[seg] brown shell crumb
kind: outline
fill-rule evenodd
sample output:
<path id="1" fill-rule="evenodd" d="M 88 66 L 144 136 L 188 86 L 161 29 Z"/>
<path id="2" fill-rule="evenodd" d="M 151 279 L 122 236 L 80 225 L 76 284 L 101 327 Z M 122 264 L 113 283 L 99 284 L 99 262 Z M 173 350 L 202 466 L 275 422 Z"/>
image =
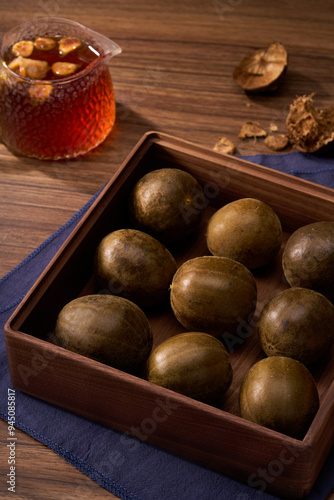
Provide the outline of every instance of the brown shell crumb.
<path id="1" fill-rule="evenodd" d="M 239 138 L 244 139 L 248 138 L 265 137 L 267 136 L 267 132 L 263 129 L 259 123 L 255 121 L 245 121 L 242 126 L 239 134 Z"/>
<path id="2" fill-rule="evenodd" d="M 269 128 L 270 132 L 277 132 L 278 130 L 278 126 L 274 123 L 270 123 L 270 124 Z"/>
<path id="3" fill-rule="evenodd" d="M 280 151 L 284 149 L 288 146 L 289 142 L 287 135 L 283 134 L 271 134 L 266 137 L 264 141 L 265 145 L 270 149 L 274 151 Z"/>
<path id="4" fill-rule="evenodd" d="M 213 150 L 219 152 L 219 153 L 230 154 L 234 154 L 235 152 L 235 146 L 231 140 L 230 140 L 226 137 L 220 137 L 214 147 Z"/>
<path id="5" fill-rule="evenodd" d="M 290 142 L 303 152 L 314 152 L 333 141 L 334 139 L 334 105 L 322 110 L 314 106 L 313 101 L 314 93 L 311 94 L 297 97 L 290 107 L 290 110 L 286 121 L 286 125 Z"/>
<path id="6" fill-rule="evenodd" d="M 287 52 L 285 48 L 280 42 L 272 42 L 267 49 L 258 49 L 248 52 L 233 72 L 233 78 L 244 90 L 249 91 L 274 90 L 277 88 L 279 80 L 287 68 L 288 62 Z"/>

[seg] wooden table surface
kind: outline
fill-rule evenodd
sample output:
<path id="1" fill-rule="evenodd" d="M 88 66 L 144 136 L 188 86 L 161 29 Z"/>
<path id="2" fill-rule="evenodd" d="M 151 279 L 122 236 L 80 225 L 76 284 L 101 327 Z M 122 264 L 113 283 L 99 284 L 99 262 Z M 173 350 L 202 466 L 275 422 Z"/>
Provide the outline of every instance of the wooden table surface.
<path id="1" fill-rule="evenodd" d="M 285 122 L 289 107 L 296 96 L 315 92 L 315 104 L 322 108 L 332 104 L 334 92 L 333 68 L 334 64 L 334 3 L 330 0 L 296 0 L 292 1 L 242 0 L 96 0 L 43 0 L 36 2 L 29 0 L 0 0 L 0 35 L 19 23 L 40 15 L 54 15 L 74 19 L 114 40 L 124 51 L 110 62 L 117 105 L 117 118 L 115 128 L 105 142 L 87 157 L 75 161 L 46 162 L 14 156 L 0 143 L 0 276 L 8 272 L 74 214 L 114 173 L 143 134 L 150 130 L 159 130 L 212 148 L 220 136 L 226 136 L 236 144 L 238 154 L 270 153 L 262 139 L 240 140 L 238 136 L 242 123 L 247 120 L 256 120 L 268 131 L 274 123 L 280 132 L 285 132 Z M 17 485 L 15 499 L 79 499 L 116 498 L 80 473 L 49 449 L 23 433 L 17 430 Z M 284 43 L 289 55 L 289 68 L 278 90 L 274 94 L 247 95 L 232 79 L 233 69 L 250 49 L 267 47 L 273 41 Z M 7 425 L 0 421 L 0 446 L 4 451 L 7 435 Z M 5 498 L 4 473 L 1 471 L 0 497 Z"/>

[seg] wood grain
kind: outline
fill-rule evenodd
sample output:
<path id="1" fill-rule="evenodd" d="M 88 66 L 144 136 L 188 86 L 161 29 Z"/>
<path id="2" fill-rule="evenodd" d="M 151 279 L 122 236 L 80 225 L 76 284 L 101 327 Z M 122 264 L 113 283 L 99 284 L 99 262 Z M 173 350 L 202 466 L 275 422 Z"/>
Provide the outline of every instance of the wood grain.
<path id="1" fill-rule="evenodd" d="M 269 153 L 262 140 L 240 141 L 238 134 L 244 120 L 257 119 L 266 130 L 274 122 L 282 132 L 289 106 L 295 96 L 316 92 L 316 104 L 323 108 L 332 103 L 334 84 L 331 74 L 334 44 L 332 33 L 334 6 L 331 0 L 279 2 L 241 0 L 237 2 L 226 0 L 216 1 L 186 0 L 152 1 L 118 0 L 114 1 L 62 0 L 34 2 L 30 0 L 13 0 L 9 3 L 2 0 L 0 4 L 0 35 L 18 23 L 38 15 L 57 15 L 74 19 L 110 37 L 122 46 L 124 52 L 114 59 L 111 64 L 117 104 L 117 121 L 113 132 L 103 145 L 86 158 L 70 162 L 43 162 L 17 157 L 0 144 L 0 276 L 9 271 L 73 215 L 111 177 L 143 133 L 154 128 L 212 148 L 220 135 L 225 135 L 235 142 L 239 154 Z M 273 41 L 280 41 L 286 46 L 289 56 L 289 68 L 281 87 L 274 95 L 247 96 L 231 79 L 233 68 L 248 50 L 268 45 Z M 26 460 L 27 455 L 45 466 L 44 483 L 56 498 L 77 498 L 76 485 L 71 485 L 74 473 L 79 483 L 87 479 L 49 450 L 21 432 L 20 443 L 29 450 L 20 463 L 28 472 L 31 462 Z M 20 478 L 23 498 L 36 498 L 36 468 L 31 466 L 31 480 L 28 473 Z M 6 439 L 5 425 L 1 421 L 0 444 Z M 63 478 L 61 486 L 51 470 L 56 471 Z"/>

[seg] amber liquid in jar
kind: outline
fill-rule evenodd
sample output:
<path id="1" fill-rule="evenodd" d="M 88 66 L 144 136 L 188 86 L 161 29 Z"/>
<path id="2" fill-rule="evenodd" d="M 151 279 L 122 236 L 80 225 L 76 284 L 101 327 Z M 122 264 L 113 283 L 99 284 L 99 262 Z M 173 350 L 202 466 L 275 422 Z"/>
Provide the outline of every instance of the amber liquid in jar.
<path id="1" fill-rule="evenodd" d="M 0 136 L 4 143 L 15 152 L 30 157 L 45 159 L 53 159 L 72 158 L 86 153 L 101 143 L 112 129 L 115 119 L 115 103 L 111 76 L 107 65 L 101 60 L 98 51 L 82 40 L 72 46 L 68 52 L 61 52 L 61 41 L 65 39 L 69 41 L 70 37 L 49 37 L 49 48 L 37 49 L 39 37 L 26 41 L 30 47 L 34 44 L 31 52 L 27 57 L 23 47 L 22 55 L 15 49 L 15 45 L 9 48 L 3 56 L 3 62 L 5 67 L 0 75 Z"/>

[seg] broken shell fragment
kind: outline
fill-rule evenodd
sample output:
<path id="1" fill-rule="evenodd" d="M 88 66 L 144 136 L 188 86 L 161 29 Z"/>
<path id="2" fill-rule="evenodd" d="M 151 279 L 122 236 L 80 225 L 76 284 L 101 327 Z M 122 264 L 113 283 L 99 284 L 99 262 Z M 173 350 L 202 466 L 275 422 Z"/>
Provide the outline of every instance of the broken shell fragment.
<path id="1" fill-rule="evenodd" d="M 314 152 L 334 141 L 334 105 L 322 110 L 314 106 L 313 101 L 314 93 L 309 95 L 297 97 L 290 107 L 290 110 L 286 121 L 286 125 L 290 142 L 303 152 Z"/>
<path id="2" fill-rule="evenodd" d="M 35 39 L 34 44 L 34 45 L 36 49 L 46 51 L 51 50 L 56 47 L 56 42 L 54 39 L 46 37 L 39 37 Z"/>
<path id="3" fill-rule="evenodd" d="M 239 134 L 239 138 L 244 139 L 248 138 L 265 137 L 267 136 L 267 132 L 263 129 L 259 123 L 255 121 L 246 121 L 242 126 L 242 127 Z"/>
<path id="4" fill-rule="evenodd" d="M 234 154 L 235 150 L 235 146 L 232 141 L 227 138 L 228 137 L 220 137 L 214 147 L 213 150 L 224 154 Z"/>
<path id="5" fill-rule="evenodd" d="M 33 42 L 31 41 L 21 40 L 13 45 L 12 50 L 13 54 L 16 56 L 28 57 L 32 54 L 34 47 Z"/>
<path id="6" fill-rule="evenodd" d="M 274 90 L 277 88 L 279 80 L 287 68 L 288 63 L 287 52 L 284 46 L 280 43 L 275 42 L 270 44 L 267 49 L 258 49 L 248 52 L 246 55 L 235 69 L 233 75 L 234 80 L 245 90 L 251 92 L 251 91 Z"/>
<path id="7" fill-rule="evenodd" d="M 289 142 L 287 135 L 283 134 L 271 134 L 266 137 L 264 141 L 265 145 L 270 149 L 274 151 L 280 151 L 284 149 L 288 146 Z"/>
<path id="8" fill-rule="evenodd" d="M 61 56 L 64 56 L 78 48 L 81 44 L 81 40 L 79 38 L 73 37 L 64 37 L 66 38 L 62 38 L 59 42 L 59 52 Z"/>
<path id="9" fill-rule="evenodd" d="M 66 62 L 57 62 L 53 64 L 51 68 L 53 73 L 57 76 L 66 77 L 71 75 L 75 73 L 79 66 L 80 65 L 72 63 Z"/>

